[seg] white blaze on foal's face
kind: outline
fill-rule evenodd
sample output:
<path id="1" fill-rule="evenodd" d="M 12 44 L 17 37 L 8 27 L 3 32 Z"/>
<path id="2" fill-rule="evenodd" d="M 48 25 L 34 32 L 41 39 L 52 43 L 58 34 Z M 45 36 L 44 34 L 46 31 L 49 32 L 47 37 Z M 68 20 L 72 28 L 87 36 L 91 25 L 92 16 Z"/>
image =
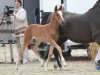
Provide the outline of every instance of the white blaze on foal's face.
<path id="1" fill-rule="evenodd" d="M 64 19 L 62 15 L 62 11 L 59 10 L 58 13 L 60 16 L 62 21 L 63 20 L 64 22 Z"/>

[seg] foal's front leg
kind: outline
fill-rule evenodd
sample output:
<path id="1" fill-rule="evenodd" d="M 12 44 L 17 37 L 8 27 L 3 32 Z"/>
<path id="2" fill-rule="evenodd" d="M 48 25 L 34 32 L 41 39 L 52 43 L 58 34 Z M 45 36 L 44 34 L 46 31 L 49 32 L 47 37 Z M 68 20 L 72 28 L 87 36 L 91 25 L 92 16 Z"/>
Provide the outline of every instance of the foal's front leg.
<path id="1" fill-rule="evenodd" d="M 32 49 L 34 53 L 35 53 L 38 58 L 40 63 L 41 63 L 41 66 L 43 66 L 44 61 L 40 56 L 37 50 L 39 45 L 40 45 L 41 42 L 36 41 L 36 43 L 34 47 Z"/>
<path id="2" fill-rule="evenodd" d="M 66 64 L 65 60 L 63 56 L 61 47 L 58 45 L 57 44 L 52 38 L 51 43 L 58 51 L 60 55 L 63 66 L 66 66 Z"/>

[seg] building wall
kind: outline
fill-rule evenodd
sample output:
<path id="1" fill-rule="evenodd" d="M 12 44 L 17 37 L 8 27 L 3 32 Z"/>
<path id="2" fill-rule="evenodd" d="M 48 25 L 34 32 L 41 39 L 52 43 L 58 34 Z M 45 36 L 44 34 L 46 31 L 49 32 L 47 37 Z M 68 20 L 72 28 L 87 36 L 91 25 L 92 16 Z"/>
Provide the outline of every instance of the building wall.
<path id="1" fill-rule="evenodd" d="M 93 7 L 96 2 L 97 1 L 99 0 L 67 0 L 67 11 L 71 12 L 78 13 L 82 14 L 86 12 L 91 8 Z"/>
<path id="2" fill-rule="evenodd" d="M 61 0 L 40 0 L 40 10 L 43 10 L 45 12 L 53 12 L 55 6 L 59 4 L 61 4 Z"/>

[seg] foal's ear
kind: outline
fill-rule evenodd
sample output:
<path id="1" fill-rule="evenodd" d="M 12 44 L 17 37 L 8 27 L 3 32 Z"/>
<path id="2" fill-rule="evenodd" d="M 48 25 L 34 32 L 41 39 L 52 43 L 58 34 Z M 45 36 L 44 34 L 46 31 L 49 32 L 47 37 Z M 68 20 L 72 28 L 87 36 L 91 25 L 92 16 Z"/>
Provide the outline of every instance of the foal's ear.
<path id="1" fill-rule="evenodd" d="M 62 10 L 62 4 L 59 9 L 60 10 Z"/>
<path id="2" fill-rule="evenodd" d="M 57 11 L 57 6 L 56 4 L 54 11 Z"/>

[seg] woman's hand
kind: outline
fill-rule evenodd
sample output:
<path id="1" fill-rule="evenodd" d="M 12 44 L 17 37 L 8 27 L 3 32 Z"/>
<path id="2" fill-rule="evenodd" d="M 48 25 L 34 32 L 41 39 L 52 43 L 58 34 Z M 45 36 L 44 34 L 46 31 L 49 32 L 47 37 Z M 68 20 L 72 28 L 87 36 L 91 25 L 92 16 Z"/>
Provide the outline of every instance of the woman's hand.
<path id="1" fill-rule="evenodd" d="M 12 12 L 11 16 L 14 16 L 15 19 L 15 13 L 13 13 Z"/>

